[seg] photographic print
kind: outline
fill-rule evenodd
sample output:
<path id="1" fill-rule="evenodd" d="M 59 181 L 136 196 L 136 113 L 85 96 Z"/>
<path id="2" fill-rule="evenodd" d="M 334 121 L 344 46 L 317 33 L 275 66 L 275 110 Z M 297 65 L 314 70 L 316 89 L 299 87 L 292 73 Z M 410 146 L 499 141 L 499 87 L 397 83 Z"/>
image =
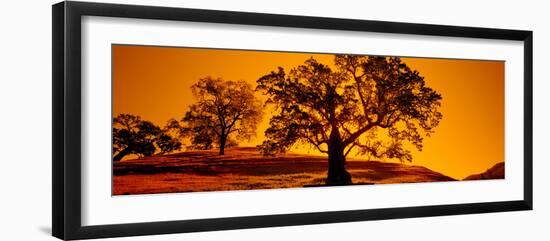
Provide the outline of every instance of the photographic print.
<path id="1" fill-rule="evenodd" d="M 309 188 L 348 185 L 368 185 L 431 182 L 470 181 L 505 178 L 504 161 L 504 61 L 455 59 L 322 53 L 283 52 L 113 44 L 112 49 L 112 195 L 123 195 L 287 188 Z"/>
<path id="2" fill-rule="evenodd" d="M 173 7 L 63 1 L 52 6 L 52 235 L 64 240 L 243 229 L 525 210 L 533 210 L 533 114 L 533 31 L 521 30 L 273 14 Z"/>

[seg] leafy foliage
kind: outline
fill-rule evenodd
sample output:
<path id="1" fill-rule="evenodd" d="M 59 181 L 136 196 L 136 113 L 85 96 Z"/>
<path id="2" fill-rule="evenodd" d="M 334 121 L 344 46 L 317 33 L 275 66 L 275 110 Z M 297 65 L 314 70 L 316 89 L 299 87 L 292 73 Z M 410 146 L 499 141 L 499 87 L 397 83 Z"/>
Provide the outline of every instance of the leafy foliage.
<path id="1" fill-rule="evenodd" d="M 142 157 L 145 156 L 150 156 L 157 153 L 160 154 L 168 153 L 180 149 L 182 145 L 180 141 L 169 134 L 169 126 L 162 129 L 151 122 L 143 120 L 138 116 L 127 114 L 121 114 L 114 118 L 113 119 L 113 161 L 120 161 L 125 155 L 135 154 Z"/>
<path id="2" fill-rule="evenodd" d="M 429 136 L 442 118 L 442 114 L 438 110 L 441 104 L 441 95 L 426 85 L 423 77 L 415 70 L 411 70 L 399 57 L 360 56 L 350 55 L 336 55 L 334 59 L 335 70 L 311 58 L 305 61 L 303 65 L 293 68 L 287 73 L 281 67 L 257 80 L 257 89 L 270 96 L 266 103 L 275 105 L 277 111 L 270 121 L 270 126 L 265 133 L 267 139 L 259 147 L 264 154 L 268 155 L 287 150 L 296 143 L 308 143 L 321 152 L 331 155 L 339 152 L 331 152 L 331 146 L 341 150 L 345 157 L 355 148 L 362 154 L 366 154 L 381 158 L 393 158 L 412 161 L 411 152 L 405 148 L 405 141 L 422 150 L 423 136 Z"/>
<path id="3" fill-rule="evenodd" d="M 195 149 L 211 149 L 215 145 L 219 147 L 221 155 L 224 155 L 224 147 L 238 144 L 236 140 L 248 139 L 255 135 L 256 128 L 261 119 L 262 111 L 261 103 L 254 95 L 254 91 L 250 85 L 244 81 L 226 81 L 220 78 L 204 77 L 191 87 L 197 102 L 189 107 L 182 120 L 183 126 L 181 130 L 184 135 L 190 138 L 191 142 L 191 147 Z"/>

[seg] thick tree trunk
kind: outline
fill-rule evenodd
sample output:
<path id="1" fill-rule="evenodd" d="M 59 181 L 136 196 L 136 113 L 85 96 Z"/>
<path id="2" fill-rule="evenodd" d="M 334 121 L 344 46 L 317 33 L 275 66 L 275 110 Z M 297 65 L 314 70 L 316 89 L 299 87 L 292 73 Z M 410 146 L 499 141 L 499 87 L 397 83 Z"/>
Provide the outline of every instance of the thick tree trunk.
<path id="1" fill-rule="evenodd" d="M 326 181 L 326 185 L 348 185 L 352 183 L 351 175 L 347 172 L 346 167 L 346 162 L 344 152 L 345 147 L 342 140 L 340 135 L 337 129 L 333 129 L 330 134 L 328 148 L 328 173 Z"/>
<path id="2" fill-rule="evenodd" d="M 224 155 L 224 153 L 226 141 L 227 138 L 225 136 L 221 136 L 220 138 L 219 149 L 219 155 Z"/>
<path id="3" fill-rule="evenodd" d="M 120 161 L 123 157 L 129 154 L 130 154 L 129 148 L 125 148 L 127 149 L 124 149 L 118 153 L 113 157 L 113 161 L 116 162 Z"/>

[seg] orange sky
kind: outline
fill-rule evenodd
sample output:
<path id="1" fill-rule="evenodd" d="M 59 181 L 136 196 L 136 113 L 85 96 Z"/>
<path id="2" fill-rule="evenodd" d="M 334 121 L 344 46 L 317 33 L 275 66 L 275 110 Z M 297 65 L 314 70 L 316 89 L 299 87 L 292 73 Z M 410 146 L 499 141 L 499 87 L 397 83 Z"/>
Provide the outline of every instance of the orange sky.
<path id="1" fill-rule="evenodd" d="M 123 113 L 135 114 L 162 126 L 171 118 L 181 119 L 187 110 L 187 106 L 195 101 L 189 87 L 200 78 L 205 76 L 220 77 L 226 80 L 244 80 L 255 86 L 255 80 L 280 66 L 288 70 L 302 63 L 308 58 L 313 57 L 323 63 L 332 65 L 333 56 L 328 54 L 292 53 L 230 50 L 112 45 L 113 93 L 113 116 Z M 431 137 L 425 139 L 423 152 L 413 151 L 413 165 L 421 165 L 455 178 L 463 178 L 468 175 L 484 171 L 493 165 L 504 160 L 504 61 L 487 61 L 417 58 L 401 58 L 411 68 L 417 70 L 424 76 L 428 86 L 441 93 L 443 98 L 441 110 L 443 119 Z M 259 126 L 256 137 L 241 146 L 253 146 L 263 141 L 263 132 L 268 126 L 269 116 L 268 112 Z M 315 150 L 294 150 L 294 151 L 316 153 Z"/>

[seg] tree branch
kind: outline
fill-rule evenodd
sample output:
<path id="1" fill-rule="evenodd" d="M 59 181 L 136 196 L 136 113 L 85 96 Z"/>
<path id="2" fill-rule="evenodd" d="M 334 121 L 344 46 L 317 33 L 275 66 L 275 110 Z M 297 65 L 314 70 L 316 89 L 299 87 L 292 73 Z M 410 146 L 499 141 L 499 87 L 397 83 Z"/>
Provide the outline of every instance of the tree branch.
<path id="1" fill-rule="evenodd" d="M 373 122 L 369 123 L 365 126 L 361 128 L 357 131 L 349 136 L 344 142 L 344 146 L 346 146 L 352 143 L 359 137 L 364 133 L 374 127 L 376 123 L 371 123 Z"/>
<path id="2" fill-rule="evenodd" d="M 306 140 L 307 140 L 321 152 L 324 153 L 328 153 L 328 150 L 325 150 L 320 147 L 320 145 L 326 142 L 327 141 L 325 141 L 318 143 L 314 141 L 314 140 L 309 137 L 305 136 Z"/>
<path id="3" fill-rule="evenodd" d="M 348 157 L 347 156 L 350 152 L 357 144 L 358 143 L 354 141 L 347 151 L 345 151 L 344 157 Z"/>

